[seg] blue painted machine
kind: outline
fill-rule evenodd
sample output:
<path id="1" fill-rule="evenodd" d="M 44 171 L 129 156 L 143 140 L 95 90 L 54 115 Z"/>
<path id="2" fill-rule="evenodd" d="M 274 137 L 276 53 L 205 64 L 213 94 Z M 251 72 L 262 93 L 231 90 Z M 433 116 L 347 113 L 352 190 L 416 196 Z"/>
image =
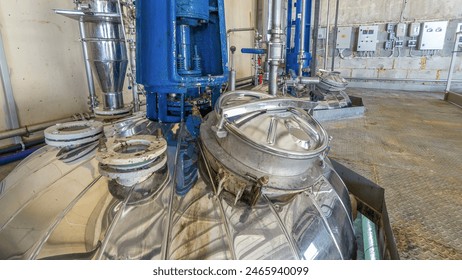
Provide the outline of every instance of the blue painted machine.
<path id="1" fill-rule="evenodd" d="M 157 120 L 163 122 L 179 122 L 185 119 L 192 111 L 195 106 L 203 113 L 209 112 L 220 94 L 222 85 L 227 82 L 228 75 L 227 62 L 226 30 L 223 0 L 168 0 L 162 1 L 136 0 L 137 22 L 137 82 L 144 85 L 147 93 L 147 117 L 152 120 Z"/>
<path id="2" fill-rule="evenodd" d="M 312 0 L 305 0 L 306 2 L 305 7 L 303 7 L 304 1 L 300 0 L 288 0 L 287 32 L 286 53 L 286 72 L 289 73 L 293 70 L 293 73 L 298 73 L 301 64 L 301 69 L 306 69 L 309 67 L 312 57 L 310 51 L 310 40 L 311 14 Z M 303 71 L 305 76 L 307 76 L 308 71 Z M 304 30 L 302 30 L 304 24 Z"/>

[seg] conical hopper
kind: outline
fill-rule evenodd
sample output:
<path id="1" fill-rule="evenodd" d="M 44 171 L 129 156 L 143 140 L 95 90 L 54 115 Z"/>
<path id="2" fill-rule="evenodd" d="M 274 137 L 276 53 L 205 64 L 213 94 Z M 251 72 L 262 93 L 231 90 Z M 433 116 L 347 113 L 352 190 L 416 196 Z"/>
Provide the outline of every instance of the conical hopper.
<path id="1" fill-rule="evenodd" d="M 86 55 L 85 59 L 90 63 L 94 77 L 98 82 L 102 91 L 100 110 L 107 111 L 119 111 L 124 109 L 123 92 L 123 86 L 128 64 L 128 59 L 123 28 L 116 0 L 88 0 L 79 2 L 76 10 L 54 10 L 57 13 L 71 18 L 80 21 L 81 34 L 84 45 Z"/>

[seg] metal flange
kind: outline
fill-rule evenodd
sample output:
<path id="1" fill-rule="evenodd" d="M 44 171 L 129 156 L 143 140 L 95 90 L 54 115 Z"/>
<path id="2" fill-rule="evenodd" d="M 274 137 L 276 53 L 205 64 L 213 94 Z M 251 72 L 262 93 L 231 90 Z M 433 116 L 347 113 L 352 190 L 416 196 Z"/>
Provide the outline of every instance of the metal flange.
<path id="1" fill-rule="evenodd" d="M 91 121 L 79 121 L 60 124 L 57 124 L 48 128 L 44 132 L 45 140 L 48 145 L 61 148 L 66 147 L 70 147 L 77 146 L 97 141 L 103 136 L 103 123 L 96 121 L 89 120 Z"/>
<path id="2" fill-rule="evenodd" d="M 108 140 L 106 147 L 97 152 L 96 158 L 99 162 L 99 170 L 102 175 L 117 181 L 120 184 L 127 187 L 132 186 L 145 180 L 155 172 L 166 166 L 167 160 L 166 152 L 167 148 L 167 143 L 164 138 L 148 135 L 136 136 L 116 139 L 114 138 Z"/>
<path id="3" fill-rule="evenodd" d="M 109 110 L 105 110 L 98 107 L 94 108 L 94 111 L 95 115 L 101 118 L 106 119 L 110 119 L 121 118 L 130 115 L 132 112 L 132 108 L 131 106 L 127 106 L 119 109 Z"/>

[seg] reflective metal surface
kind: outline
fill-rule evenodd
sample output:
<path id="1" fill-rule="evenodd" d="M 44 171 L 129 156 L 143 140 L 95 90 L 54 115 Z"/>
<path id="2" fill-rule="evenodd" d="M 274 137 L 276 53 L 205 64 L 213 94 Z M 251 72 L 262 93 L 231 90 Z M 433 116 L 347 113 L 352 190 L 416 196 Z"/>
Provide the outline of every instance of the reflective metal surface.
<path id="1" fill-rule="evenodd" d="M 329 72 L 329 71 L 320 70 L 318 74 L 319 77 L 321 81 L 318 85 L 318 87 L 326 91 L 338 91 L 345 90 L 348 84 L 348 83 L 344 78 L 340 76 L 340 72 L 333 71 Z"/>
<path id="2" fill-rule="evenodd" d="M 91 65 L 93 74 L 98 81 L 102 91 L 101 106 L 95 109 L 96 114 L 102 111 L 101 115 L 108 111 L 116 111 L 115 115 L 120 115 L 117 111 L 124 109 L 123 88 L 128 61 L 124 32 L 117 0 L 87 0 L 77 2 L 77 10 L 72 11 L 62 10 L 55 10 L 56 13 L 64 15 L 80 21 L 81 27 L 82 42 L 85 44 L 84 48 L 86 59 Z M 129 108 L 123 112 L 126 113 L 131 110 Z"/>
<path id="3" fill-rule="evenodd" d="M 56 156 L 61 149 L 47 146 L 39 150 L 23 162 L 2 182 L 3 190 L 0 194 L 0 259 L 349 259 L 354 258 L 355 245 L 347 190 L 327 159 L 323 168 L 315 176 L 315 181 L 310 187 L 285 196 L 270 196 L 263 192 L 256 198 L 253 207 L 245 201 L 236 201 L 235 194 L 227 190 L 217 191 L 216 177 L 211 162 L 204 157 L 204 146 L 190 136 L 184 124 L 161 124 L 149 121 L 142 114 L 116 122 L 107 124 L 104 129 L 106 137 L 124 137 L 138 135 L 156 135 L 160 129 L 168 142 L 166 167 L 158 170 L 142 182 L 123 188 L 108 177 L 101 176 L 95 156 L 96 150 L 66 163 Z M 190 190 L 183 194 L 178 193 L 186 165 L 180 163 L 186 159 L 181 151 L 182 146 L 197 148 L 199 157 L 197 169 L 192 169 L 194 182 Z"/>

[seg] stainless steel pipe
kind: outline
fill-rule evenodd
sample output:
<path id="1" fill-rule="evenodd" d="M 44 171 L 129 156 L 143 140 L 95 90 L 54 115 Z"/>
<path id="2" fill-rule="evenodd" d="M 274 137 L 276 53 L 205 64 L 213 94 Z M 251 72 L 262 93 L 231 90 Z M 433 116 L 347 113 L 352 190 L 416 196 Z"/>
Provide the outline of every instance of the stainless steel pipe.
<path id="1" fill-rule="evenodd" d="M 330 0 L 327 0 L 327 12 L 326 21 L 327 19 L 326 26 L 326 41 L 324 53 L 324 69 L 327 70 L 327 64 L 329 49 L 330 22 Z"/>
<path id="2" fill-rule="evenodd" d="M 270 30 L 271 37 L 268 48 L 269 74 L 269 94 L 274 96 L 277 94 L 278 86 L 278 69 L 280 64 L 283 60 L 283 42 L 281 36 L 283 34 L 282 25 L 282 0 L 273 0 L 272 14 L 272 18 L 271 31 Z"/>
<path id="3" fill-rule="evenodd" d="M 320 10 L 321 0 L 314 0 L 314 9 L 313 30 L 312 41 L 313 43 L 311 49 L 313 58 L 310 64 L 310 76 L 312 77 L 316 76 L 318 62 L 317 62 L 318 40 L 317 41 L 319 30 L 319 24 Z"/>
<path id="4" fill-rule="evenodd" d="M 88 57 L 89 57 L 88 52 L 87 44 L 82 40 L 82 48 L 84 60 L 85 69 L 86 73 L 87 83 L 89 95 L 89 104 L 91 112 L 94 112 L 94 108 L 98 107 L 98 102 L 96 94 L 94 82 L 93 78 L 93 74 L 91 64 Z M 79 27 L 80 35 L 81 39 L 86 37 L 85 32 L 85 27 L 83 21 L 79 21 Z"/>
<path id="5" fill-rule="evenodd" d="M 229 81 L 228 80 L 230 90 L 233 91 L 236 89 L 236 72 L 234 68 L 234 56 L 236 49 L 236 47 L 235 46 L 231 46 L 230 49 L 231 53 L 230 62 Z"/>
<path id="6" fill-rule="evenodd" d="M 451 83 L 453 82 L 453 75 L 456 59 L 462 36 L 462 32 L 457 32 L 456 35 L 453 52 L 451 59 L 447 81 L 447 83 L 445 91 L 448 92 L 449 92 L 451 87 Z"/>
<path id="7" fill-rule="evenodd" d="M 299 77 L 303 76 L 303 66 L 305 58 L 305 46 L 306 26 L 306 0 L 302 0 L 302 10 L 301 19 L 300 40 L 300 48 L 298 58 L 299 64 L 298 75 Z"/>
<path id="8" fill-rule="evenodd" d="M 74 116 L 66 118 L 55 120 L 47 122 L 35 124 L 34 125 L 26 126 L 15 129 L 8 130 L 0 132 L 0 140 L 7 139 L 15 137 L 26 136 L 32 133 L 41 131 L 45 129 L 58 123 L 63 123 L 73 121 L 80 119 L 75 116 Z"/>

